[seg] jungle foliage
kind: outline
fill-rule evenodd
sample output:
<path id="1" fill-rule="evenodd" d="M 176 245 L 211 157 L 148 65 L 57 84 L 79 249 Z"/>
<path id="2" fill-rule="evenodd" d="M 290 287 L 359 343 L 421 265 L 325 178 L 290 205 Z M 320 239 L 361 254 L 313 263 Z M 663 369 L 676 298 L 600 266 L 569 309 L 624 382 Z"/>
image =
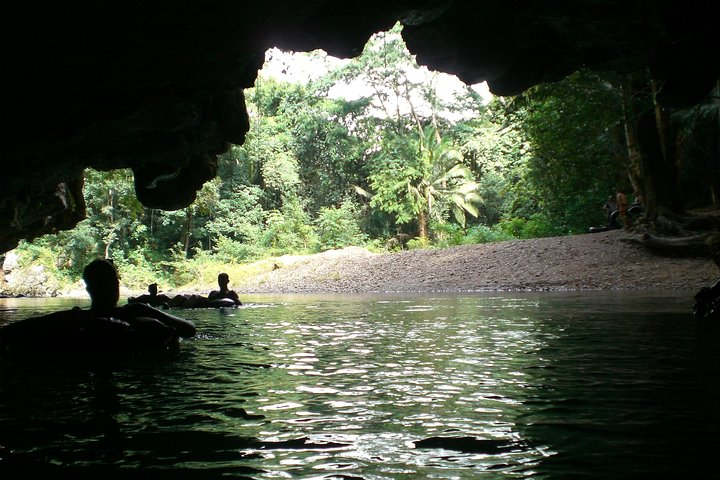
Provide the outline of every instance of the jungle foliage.
<path id="1" fill-rule="evenodd" d="M 243 145 L 233 145 L 219 160 L 219 177 L 205 185 L 192 205 L 176 212 L 146 209 L 135 199 L 130 171 L 88 172 L 84 175 L 87 218 L 73 230 L 23 243 L 19 249 L 28 261 L 43 262 L 67 278 L 76 277 L 85 264 L 97 256 L 112 257 L 121 267 L 125 284 L 141 288 L 153 282 L 176 287 L 194 281 L 211 283 L 221 265 L 245 263 L 289 253 L 310 253 L 357 244 L 378 250 L 396 248 L 403 243 L 391 241 L 399 235 L 411 238 L 409 246 L 430 247 L 587 232 L 588 226 L 606 223 L 602 205 L 618 188 L 630 194 L 637 189 L 638 170 L 627 147 L 634 116 L 628 116 L 628 102 L 637 116 L 654 108 L 651 96 L 641 89 L 627 90 L 625 78 L 580 71 L 557 83 L 540 85 L 514 98 L 495 97 L 487 104 L 469 87 L 456 92 L 453 98 L 441 97 L 438 88 L 439 75 L 419 67 L 402 42 L 400 25 L 372 37 L 362 54 L 307 82 L 289 83 L 260 73 L 254 87 L 245 93 L 252 126 Z M 696 142 L 693 131 L 719 129 L 716 96 L 706 105 L 676 114 L 682 157 L 681 178 L 693 206 L 718 201 L 718 185 L 702 172 L 720 156 L 720 146 Z M 368 93 L 350 99 L 331 94 L 336 87 L 363 84 Z"/>

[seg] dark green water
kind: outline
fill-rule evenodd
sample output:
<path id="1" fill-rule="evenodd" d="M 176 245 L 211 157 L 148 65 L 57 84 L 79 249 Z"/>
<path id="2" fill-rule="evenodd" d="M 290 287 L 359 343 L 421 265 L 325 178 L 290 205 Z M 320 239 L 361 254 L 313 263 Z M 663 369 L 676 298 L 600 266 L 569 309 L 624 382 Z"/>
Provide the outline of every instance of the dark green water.
<path id="1" fill-rule="evenodd" d="M 36 471 L 58 478 L 300 478 L 304 479 L 647 478 L 719 478 L 715 461 L 720 443 L 720 326 L 698 323 L 691 317 L 692 293 L 646 292 L 642 293 L 486 294 L 403 296 L 255 296 L 243 298 L 247 306 L 228 312 L 210 310 L 182 311 L 198 328 L 198 337 L 183 341 L 179 352 L 169 357 L 138 357 L 106 374 L 57 364 L 44 367 L 0 368 L 0 476 Z M 21 299 L 0 301 L 0 324 L 73 305 L 79 302 Z M 417 448 L 414 442 L 437 437 L 474 437 L 479 440 L 440 445 L 446 448 Z"/>

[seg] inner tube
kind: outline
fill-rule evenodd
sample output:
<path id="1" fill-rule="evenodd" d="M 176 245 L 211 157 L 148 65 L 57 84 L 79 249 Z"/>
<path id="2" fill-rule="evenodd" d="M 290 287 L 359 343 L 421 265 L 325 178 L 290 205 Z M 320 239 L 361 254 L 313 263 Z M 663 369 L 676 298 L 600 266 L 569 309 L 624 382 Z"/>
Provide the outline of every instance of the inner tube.
<path id="1" fill-rule="evenodd" d="M 235 307 L 236 305 L 235 300 L 228 298 L 219 298 L 217 299 L 209 300 L 209 307 L 214 308 L 220 308 Z"/>
<path id="2" fill-rule="evenodd" d="M 152 318 L 138 317 L 123 319 L 108 317 L 97 317 L 89 312 L 77 309 L 52 313 L 44 316 L 30 318 L 9 324 L 0 329 L 0 358 L 5 361 L 15 362 L 30 359 L 47 359 L 51 361 L 59 361 L 90 357 L 97 358 L 115 358 L 149 350 L 163 351 L 171 349 L 178 345 L 178 336 L 174 329 Z"/>
<path id="3" fill-rule="evenodd" d="M 196 295 L 192 295 L 183 297 L 179 296 L 174 298 L 169 305 L 170 308 L 185 309 L 219 308 L 235 307 L 239 304 L 230 298 L 223 298 L 209 299 L 205 297 Z"/>
<path id="4" fill-rule="evenodd" d="M 638 215 L 643 213 L 644 211 L 643 207 L 640 205 L 631 205 L 628 210 L 628 214 L 633 215 Z"/>

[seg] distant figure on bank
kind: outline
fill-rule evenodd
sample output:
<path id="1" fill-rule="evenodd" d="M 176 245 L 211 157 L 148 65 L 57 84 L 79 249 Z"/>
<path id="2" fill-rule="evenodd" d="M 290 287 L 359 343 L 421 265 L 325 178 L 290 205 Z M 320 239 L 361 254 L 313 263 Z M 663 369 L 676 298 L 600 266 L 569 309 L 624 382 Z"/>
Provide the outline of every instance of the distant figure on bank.
<path id="1" fill-rule="evenodd" d="M 644 212 L 643 197 L 636 190 L 633 194 L 633 202 L 629 206 L 627 211 L 628 213 L 628 218 L 631 225 L 640 219 Z"/>
<path id="2" fill-rule="evenodd" d="M 156 283 L 148 285 L 148 294 L 144 294 L 138 297 L 132 297 L 128 298 L 128 303 L 144 303 L 150 305 L 154 307 L 160 307 L 167 309 L 171 300 L 169 297 L 163 294 L 158 294 L 158 287 Z"/>
<path id="3" fill-rule="evenodd" d="M 642 207 L 644 203 L 644 201 L 642 195 L 636 192 L 634 192 L 634 199 L 632 205 L 631 203 L 631 207 L 635 206 L 639 206 Z"/>
<path id="4" fill-rule="evenodd" d="M 208 296 L 209 300 L 229 299 L 234 301 L 236 305 L 242 305 L 238 295 L 235 291 L 228 289 L 229 277 L 227 273 L 219 273 L 218 278 L 219 291 L 211 291 Z"/>
<path id="5" fill-rule="evenodd" d="M 603 207 L 606 213 L 607 219 L 607 228 L 618 228 L 616 219 L 614 215 L 617 210 L 617 204 L 615 198 L 611 195 L 609 195 Z"/>
<path id="6" fill-rule="evenodd" d="M 616 200 L 620 218 L 625 229 L 628 229 L 630 226 L 628 218 L 628 204 L 627 197 L 622 191 L 618 191 L 616 195 Z"/>

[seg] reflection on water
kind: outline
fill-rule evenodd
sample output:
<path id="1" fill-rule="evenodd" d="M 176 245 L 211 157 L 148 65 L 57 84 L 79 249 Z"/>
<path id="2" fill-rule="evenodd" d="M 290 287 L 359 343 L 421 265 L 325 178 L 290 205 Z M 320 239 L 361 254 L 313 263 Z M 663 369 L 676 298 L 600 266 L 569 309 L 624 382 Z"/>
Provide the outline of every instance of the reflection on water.
<path id="1" fill-rule="evenodd" d="M 73 474 L 112 470 L 116 476 L 166 478 L 344 478 L 379 479 L 564 478 L 713 477 L 715 468 L 711 459 L 718 446 L 720 365 L 717 326 L 697 324 L 689 314 L 693 294 L 641 293 L 496 294 L 419 296 L 261 296 L 244 298 L 246 306 L 232 311 L 200 310 L 183 312 L 198 325 L 198 337 L 183 341 L 180 352 L 171 358 L 137 357 L 110 371 L 56 365 L 45 368 L 0 368 L 0 474 L 14 469 Z M 0 302 L 0 324 L 69 305 L 50 300 L 10 299 Z"/>

